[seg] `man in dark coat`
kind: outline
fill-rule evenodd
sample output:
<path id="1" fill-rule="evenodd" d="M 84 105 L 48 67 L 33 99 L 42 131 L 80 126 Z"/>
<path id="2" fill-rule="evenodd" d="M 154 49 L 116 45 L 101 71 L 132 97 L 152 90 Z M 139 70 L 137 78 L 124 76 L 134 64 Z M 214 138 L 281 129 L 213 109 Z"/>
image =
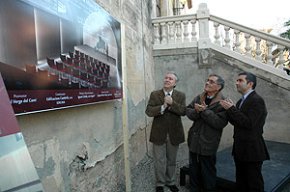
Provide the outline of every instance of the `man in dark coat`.
<path id="1" fill-rule="evenodd" d="M 237 91 L 243 95 L 242 99 L 239 100 L 236 105 L 229 99 L 221 101 L 221 105 L 226 109 L 228 114 L 230 123 L 234 126 L 234 141 L 232 154 L 234 158 L 236 169 L 236 179 L 237 191 L 244 192 L 264 192 L 264 182 L 262 174 L 262 165 L 264 160 L 269 160 L 269 155 L 263 136 L 263 128 L 267 115 L 267 111 L 265 103 L 262 97 L 257 94 L 255 90 L 256 84 L 256 76 L 248 72 L 243 72 L 238 75 L 236 82 Z"/>
<path id="2" fill-rule="evenodd" d="M 150 96 L 146 110 L 146 114 L 150 117 L 154 117 L 151 130 L 150 140 L 153 144 L 153 155 L 155 168 L 156 182 L 156 192 L 164 192 L 164 186 L 166 186 L 173 192 L 179 191 L 176 185 L 176 177 L 175 173 L 176 165 L 176 158 L 178 149 L 180 144 L 185 141 L 183 125 L 182 126 L 181 116 L 185 116 L 186 102 L 185 94 L 181 92 L 174 89 L 178 80 L 177 75 L 173 72 L 167 72 L 164 79 L 163 89 L 157 90 L 152 92 Z"/>
<path id="3" fill-rule="evenodd" d="M 205 83 L 204 90 L 201 94 L 197 95 L 187 107 L 186 114 L 189 119 L 193 121 L 193 124 L 188 133 L 188 141 L 190 164 L 189 162 L 190 178 L 190 192 L 198 192 L 202 191 L 207 192 L 212 192 L 216 191 L 216 155 L 223 129 L 228 123 L 226 112 L 219 102 L 224 98 L 221 92 L 224 86 L 224 80 L 218 75 L 211 73 Z"/>

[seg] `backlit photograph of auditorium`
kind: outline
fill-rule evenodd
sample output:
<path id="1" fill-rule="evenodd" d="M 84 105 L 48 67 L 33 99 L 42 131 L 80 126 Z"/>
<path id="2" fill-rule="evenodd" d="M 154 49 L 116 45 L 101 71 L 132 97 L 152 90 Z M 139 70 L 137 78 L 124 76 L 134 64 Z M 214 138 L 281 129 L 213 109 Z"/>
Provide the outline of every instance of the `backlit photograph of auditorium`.
<path id="1" fill-rule="evenodd" d="M 36 0 L 0 0 L 0 71 L 13 108 L 16 115 L 59 109 L 68 107 L 84 105 L 113 100 L 122 98 L 121 33 L 121 24 L 111 16 L 93 1 L 65 0 L 40 1 Z"/>

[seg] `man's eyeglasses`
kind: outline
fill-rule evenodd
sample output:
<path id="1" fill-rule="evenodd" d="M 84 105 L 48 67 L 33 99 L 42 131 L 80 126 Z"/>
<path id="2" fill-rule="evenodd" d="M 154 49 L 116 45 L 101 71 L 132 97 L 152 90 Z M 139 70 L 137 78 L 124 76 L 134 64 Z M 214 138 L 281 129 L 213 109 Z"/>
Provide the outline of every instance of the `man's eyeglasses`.
<path id="1" fill-rule="evenodd" d="M 204 82 L 208 83 L 207 82 L 210 84 L 216 84 L 218 83 L 213 80 L 209 79 L 208 79 Z"/>

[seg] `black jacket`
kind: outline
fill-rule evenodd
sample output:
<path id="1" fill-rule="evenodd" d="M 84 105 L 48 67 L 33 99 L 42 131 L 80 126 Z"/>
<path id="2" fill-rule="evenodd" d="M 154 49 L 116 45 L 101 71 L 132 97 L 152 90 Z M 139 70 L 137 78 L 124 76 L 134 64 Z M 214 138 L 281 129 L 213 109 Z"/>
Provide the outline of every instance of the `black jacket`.
<path id="1" fill-rule="evenodd" d="M 265 103 L 262 97 L 258 95 L 254 90 L 246 99 L 243 103 L 240 110 L 239 108 L 233 106 L 227 110 L 227 115 L 228 113 L 230 123 L 234 126 L 234 142 L 233 149 L 232 153 L 235 159 L 242 161 L 260 161 L 267 160 L 270 158 L 263 136 L 263 126 L 264 126 L 267 114 L 267 111 Z M 241 100 L 239 100 L 235 106 L 239 106 Z"/>
<path id="2" fill-rule="evenodd" d="M 219 101 L 224 98 L 220 92 L 216 95 L 208 106 L 207 109 L 199 113 L 195 111 L 194 106 L 195 103 L 201 104 L 205 99 L 205 93 L 202 94 L 197 96 L 187 107 L 186 115 L 189 119 L 193 120 L 193 124 L 188 133 L 188 141 L 187 139 L 189 149 L 191 152 L 203 155 L 215 155 L 217 151 L 222 133 L 223 129 L 228 123 L 226 112 L 224 108 L 219 104 Z"/>

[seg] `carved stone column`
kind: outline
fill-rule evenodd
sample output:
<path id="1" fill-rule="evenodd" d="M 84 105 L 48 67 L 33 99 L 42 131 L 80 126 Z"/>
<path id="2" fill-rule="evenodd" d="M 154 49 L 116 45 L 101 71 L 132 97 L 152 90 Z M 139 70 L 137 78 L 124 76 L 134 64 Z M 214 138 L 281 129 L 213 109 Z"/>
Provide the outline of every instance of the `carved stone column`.
<path id="1" fill-rule="evenodd" d="M 201 3 L 197 11 L 197 18 L 199 21 L 199 40 L 198 45 L 199 43 L 199 49 L 209 48 L 210 39 L 209 36 L 209 10 L 206 3 Z"/>
<path id="2" fill-rule="evenodd" d="M 209 51 L 211 41 L 209 35 L 209 19 L 210 13 L 209 15 L 209 10 L 206 3 L 201 3 L 197 11 L 197 18 L 199 26 L 199 38 L 198 42 L 199 58 L 199 67 L 206 67 L 210 66 L 211 63 L 210 58 L 210 49 Z"/>

